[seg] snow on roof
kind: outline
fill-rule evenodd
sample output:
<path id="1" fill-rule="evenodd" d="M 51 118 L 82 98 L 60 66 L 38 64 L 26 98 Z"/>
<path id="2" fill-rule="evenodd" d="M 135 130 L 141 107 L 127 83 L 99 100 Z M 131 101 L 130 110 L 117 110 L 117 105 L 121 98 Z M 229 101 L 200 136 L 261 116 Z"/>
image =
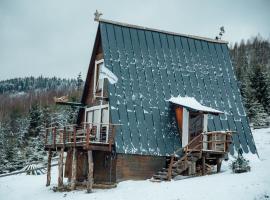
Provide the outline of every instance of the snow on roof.
<path id="1" fill-rule="evenodd" d="M 204 112 L 205 113 L 218 114 L 222 114 L 223 112 L 212 108 L 210 107 L 205 106 L 201 104 L 193 97 L 189 97 L 185 96 L 186 97 L 177 96 L 179 97 L 171 97 L 168 101 L 175 104 L 188 108 L 195 110 Z"/>

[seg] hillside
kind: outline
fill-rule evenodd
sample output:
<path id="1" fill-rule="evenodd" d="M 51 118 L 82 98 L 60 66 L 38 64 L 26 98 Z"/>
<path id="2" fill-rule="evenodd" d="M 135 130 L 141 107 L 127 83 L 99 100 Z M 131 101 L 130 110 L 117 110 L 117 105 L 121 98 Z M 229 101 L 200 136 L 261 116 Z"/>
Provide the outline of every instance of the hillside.
<path id="1" fill-rule="evenodd" d="M 0 81 L 0 155 L 0 173 L 9 172 L 22 168 L 26 163 L 39 160 L 43 160 L 46 154 L 43 149 L 44 133 L 45 128 L 50 126 L 54 123 L 66 124 L 67 123 L 73 123 L 76 118 L 77 112 L 76 108 L 72 108 L 68 106 L 56 106 L 53 100 L 53 97 L 68 96 L 71 101 L 79 101 L 80 99 L 83 82 L 79 74 L 78 79 L 67 79 L 39 77 L 37 78 L 31 77 L 11 79 L 10 80 Z"/>
<path id="2" fill-rule="evenodd" d="M 223 164 L 221 173 L 207 176 L 190 178 L 182 180 L 158 183 L 153 183 L 148 180 L 142 181 L 125 181 L 118 184 L 117 188 L 106 190 L 95 189 L 93 194 L 87 194 L 84 190 L 71 192 L 55 193 L 50 189 L 57 184 L 57 167 L 53 167 L 52 184 L 51 188 L 45 188 L 46 175 L 35 176 L 31 176 L 23 174 L 0 178 L 0 196 L 5 197 L 10 200 L 18 200 L 22 198 L 41 200 L 49 199 L 54 200 L 63 198 L 66 199 L 94 199 L 98 200 L 113 199 L 124 200 L 129 199 L 162 200 L 166 199 L 173 200 L 216 200 L 218 195 L 218 200 L 264 200 L 269 199 L 270 191 L 270 173 L 268 169 L 270 168 L 270 159 L 268 155 L 270 154 L 270 128 L 266 129 L 259 129 L 253 130 L 254 139 L 257 146 L 260 158 L 255 155 L 244 155 L 250 160 L 251 172 L 240 174 L 232 174 L 228 166 L 233 158 Z"/>

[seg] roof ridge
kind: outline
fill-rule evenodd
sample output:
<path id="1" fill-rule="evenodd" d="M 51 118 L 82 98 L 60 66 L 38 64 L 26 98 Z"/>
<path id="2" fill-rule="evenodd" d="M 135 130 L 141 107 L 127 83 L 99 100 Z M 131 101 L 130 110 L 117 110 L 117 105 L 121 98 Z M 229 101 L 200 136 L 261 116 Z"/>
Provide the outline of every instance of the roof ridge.
<path id="1" fill-rule="evenodd" d="M 179 33 L 168 31 L 152 28 L 136 25 L 115 21 L 105 19 L 101 18 L 97 21 L 101 22 L 108 23 L 121 26 L 133 28 L 139 29 L 152 31 L 157 32 L 173 35 L 186 37 L 194 39 L 202 40 L 215 43 L 221 43 L 228 44 L 228 41 L 222 40 L 218 40 L 210 38 L 198 36 L 186 34 Z"/>

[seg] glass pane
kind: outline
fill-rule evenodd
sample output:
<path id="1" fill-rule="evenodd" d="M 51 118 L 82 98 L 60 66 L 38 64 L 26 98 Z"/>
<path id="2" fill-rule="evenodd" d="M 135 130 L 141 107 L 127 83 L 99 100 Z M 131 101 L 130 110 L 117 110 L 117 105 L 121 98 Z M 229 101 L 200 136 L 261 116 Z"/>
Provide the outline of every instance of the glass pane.
<path id="1" fill-rule="evenodd" d="M 92 121 L 93 119 L 93 111 L 89 111 L 88 113 L 87 111 L 87 122 L 94 122 Z"/>
<path id="2" fill-rule="evenodd" d="M 102 111 L 102 123 L 104 123 L 108 124 L 109 122 L 108 109 L 109 108 L 103 108 Z"/>
<path id="3" fill-rule="evenodd" d="M 93 122 L 96 123 L 100 123 L 100 110 L 94 110 Z"/>

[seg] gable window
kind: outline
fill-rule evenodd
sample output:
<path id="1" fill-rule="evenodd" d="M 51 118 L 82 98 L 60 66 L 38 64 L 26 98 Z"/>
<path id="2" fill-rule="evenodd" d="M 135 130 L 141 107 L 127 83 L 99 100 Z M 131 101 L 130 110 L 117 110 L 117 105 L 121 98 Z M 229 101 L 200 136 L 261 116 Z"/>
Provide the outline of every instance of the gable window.
<path id="1" fill-rule="evenodd" d="M 104 59 L 100 59 L 102 60 L 97 60 L 95 63 L 95 69 L 94 84 L 94 88 L 93 93 L 94 91 L 94 97 L 103 97 L 104 89 L 104 77 L 100 76 L 100 71 L 101 73 L 102 68 L 104 65 Z"/>

